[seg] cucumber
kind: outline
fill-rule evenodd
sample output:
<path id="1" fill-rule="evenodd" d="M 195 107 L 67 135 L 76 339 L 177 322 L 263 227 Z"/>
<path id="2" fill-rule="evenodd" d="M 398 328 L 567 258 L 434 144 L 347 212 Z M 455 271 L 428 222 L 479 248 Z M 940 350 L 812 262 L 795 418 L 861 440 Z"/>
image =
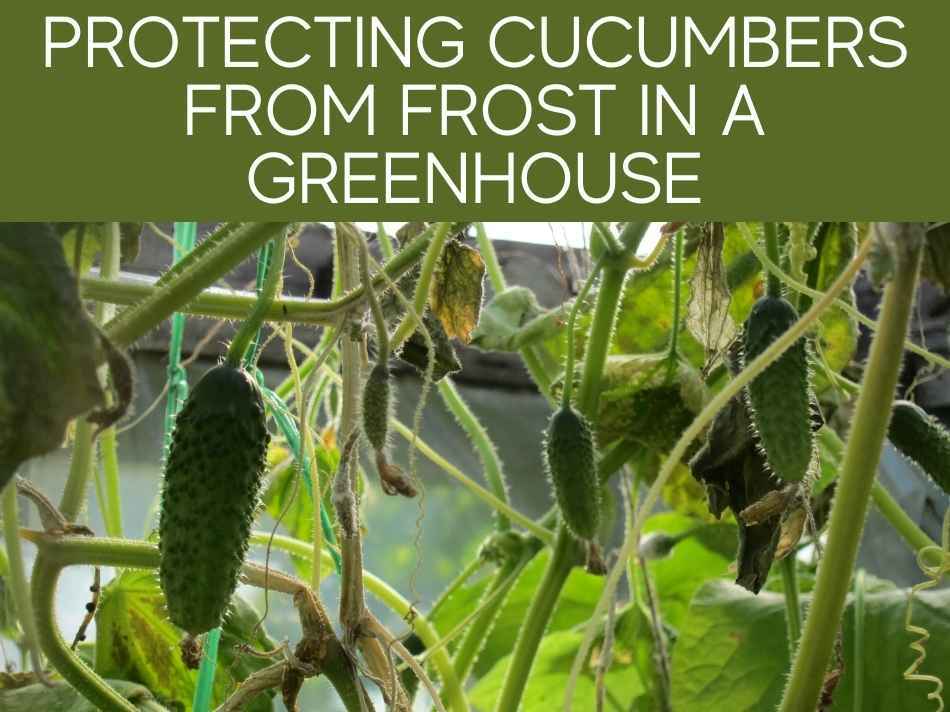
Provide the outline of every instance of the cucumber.
<path id="1" fill-rule="evenodd" d="M 547 431 L 545 445 L 545 458 L 547 470 L 553 486 L 557 503 L 564 522 L 570 531 L 576 538 L 586 541 L 595 540 L 598 534 L 601 510 L 601 493 L 596 464 L 593 433 L 587 420 L 568 405 L 563 405 L 551 418 Z"/>
<path id="2" fill-rule="evenodd" d="M 160 579 L 171 622 L 194 636 L 217 627 L 236 587 L 258 503 L 269 440 L 261 391 L 251 376 L 242 370 L 221 364 L 205 373 L 190 394 L 177 418 L 165 468 L 159 529 Z"/>
<path id="3" fill-rule="evenodd" d="M 794 482 L 801 481 L 807 473 L 813 456 L 814 444 L 811 422 L 811 388 L 805 338 L 801 338 L 748 385 L 746 394 L 758 443 L 765 457 L 770 470 L 784 480 Z M 745 325 L 744 342 L 744 358 L 746 365 L 762 353 L 798 320 L 798 313 L 785 298 L 764 296 L 755 303 Z"/>
<path id="4" fill-rule="evenodd" d="M 894 402 L 888 434 L 889 439 L 904 456 L 917 464 L 945 492 L 950 494 L 950 433 L 934 418 L 928 415 L 922 408 L 911 402 L 900 400 Z"/>
<path id="5" fill-rule="evenodd" d="M 372 369 L 364 385 L 362 405 L 362 416 L 364 433 L 375 451 L 380 452 L 384 451 L 386 445 L 388 433 L 388 423 L 390 411 L 390 388 L 389 371 L 385 364 L 377 363 Z"/>

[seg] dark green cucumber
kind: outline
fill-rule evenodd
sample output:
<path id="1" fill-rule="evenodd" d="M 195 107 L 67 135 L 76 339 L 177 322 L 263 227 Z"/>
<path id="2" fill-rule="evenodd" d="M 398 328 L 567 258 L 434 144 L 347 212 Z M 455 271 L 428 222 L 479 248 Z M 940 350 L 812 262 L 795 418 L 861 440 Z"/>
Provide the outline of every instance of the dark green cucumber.
<path id="1" fill-rule="evenodd" d="M 801 338 L 749 384 L 746 390 L 756 436 L 771 471 L 784 480 L 796 482 L 804 478 L 811 462 L 814 446 L 811 425 L 811 391 L 805 339 Z M 746 365 L 762 353 L 797 321 L 798 313 L 788 301 L 780 297 L 765 296 L 754 304 L 745 326 L 744 341 L 744 358 Z"/>
<path id="2" fill-rule="evenodd" d="M 388 422 L 390 410 L 390 382 L 388 369 L 386 365 L 377 363 L 372 369 L 364 386 L 362 408 L 363 429 L 366 436 L 373 448 L 378 452 L 384 451 L 386 445 L 388 430 Z"/>
<path id="3" fill-rule="evenodd" d="M 574 536 L 583 540 L 594 540 L 597 536 L 600 523 L 601 508 L 600 503 L 601 496 L 599 480 L 597 474 L 593 433 L 587 420 L 569 406 L 564 406 L 552 415 L 548 428 L 545 446 L 546 463 L 563 521 Z"/>
<path id="4" fill-rule="evenodd" d="M 950 433 L 946 428 L 917 405 L 907 401 L 895 401 L 888 433 L 888 437 L 897 449 L 906 457 L 920 466 L 944 492 L 950 493 Z"/>
<path id="5" fill-rule="evenodd" d="M 171 622 L 195 636 L 219 625 L 223 614 L 236 587 L 258 503 L 269 440 L 261 391 L 247 372 L 222 364 L 207 371 L 190 394 L 177 418 L 165 468 L 159 532 L 160 578 Z"/>

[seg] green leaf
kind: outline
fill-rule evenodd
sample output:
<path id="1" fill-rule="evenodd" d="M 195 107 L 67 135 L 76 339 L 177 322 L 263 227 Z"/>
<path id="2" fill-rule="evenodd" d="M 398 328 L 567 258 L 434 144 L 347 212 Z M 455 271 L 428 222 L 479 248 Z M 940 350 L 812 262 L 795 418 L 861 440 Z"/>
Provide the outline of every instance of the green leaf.
<path id="1" fill-rule="evenodd" d="M 271 479 L 263 498 L 264 505 L 269 515 L 279 521 L 282 528 L 291 536 L 302 541 L 311 542 L 313 531 L 313 503 L 301 476 L 299 476 L 296 464 L 291 464 Z M 339 461 L 339 452 L 335 446 L 329 446 L 319 438 L 314 438 L 314 446 L 316 461 L 316 469 L 322 487 L 335 475 Z M 291 560 L 299 577 L 307 581 L 311 580 L 312 571 L 310 560 L 291 555 Z M 323 497 L 323 506 L 332 520 L 336 514 L 332 503 L 331 488 L 326 486 Z M 280 462 L 283 458 L 269 456 L 269 463 L 271 467 Z M 289 453 L 281 448 L 284 457 L 288 457 Z"/>
<path id="2" fill-rule="evenodd" d="M 125 570 L 104 588 L 96 616 L 96 647 L 95 670 L 103 676 L 130 680 L 144 685 L 169 705 L 181 705 L 183 709 L 190 709 L 198 671 L 188 669 L 180 658 L 179 643 L 184 634 L 167 619 L 164 598 L 153 571 Z M 234 663 L 233 648 L 240 641 L 259 649 L 274 646 L 265 634 L 251 635 L 251 629 L 259 616 L 244 602 L 234 601 L 225 621 L 221 659 Z M 239 665 L 219 664 L 216 670 L 213 697 L 217 704 L 223 701 L 246 672 L 255 668 L 256 662 L 242 659 Z M 249 710 L 270 710 L 269 698 L 259 696 Z"/>
<path id="3" fill-rule="evenodd" d="M 542 578 L 549 556 L 549 551 L 542 551 L 528 564 L 502 605 L 494 627 L 487 639 L 474 668 L 474 673 L 478 676 L 485 674 L 497 661 L 512 651 L 520 627 Z M 588 619 L 591 611 L 599 599 L 603 585 L 603 578 L 588 574 L 580 568 L 575 568 L 571 573 L 564 587 L 547 630 L 553 632 L 570 628 Z M 451 597 L 442 604 L 433 623 L 441 634 L 448 633 L 475 609 L 488 581 L 483 577 L 475 583 L 463 586 Z"/>
<path id="4" fill-rule="evenodd" d="M 95 712 L 97 708 L 87 701 L 78 691 L 67 685 L 60 684 L 50 688 L 38 683 L 6 691 L 0 691 L 0 709 L 8 712 Z M 114 688 L 143 712 L 166 712 L 166 708 L 157 702 L 147 688 L 135 683 L 121 680 L 107 680 L 108 684 Z"/>
<path id="5" fill-rule="evenodd" d="M 104 395 L 96 373 L 96 356 L 99 340 L 96 329 L 82 307 L 75 279 L 64 260 L 61 247 L 47 223 L 2 223 L 0 227 L 0 343 L 4 344 L 0 364 L 0 490 L 23 461 L 60 447 L 69 421 L 104 402 Z"/>
<path id="6" fill-rule="evenodd" d="M 826 291 L 846 267 L 854 255 L 857 245 L 852 223 L 845 222 L 830 224 L 821 230 L 816 238 L 815 246 L 818 251 L 818 259 L 809 263 L 809 281 L 819 291 Z M 838 373 L 848 365 L 856 350 L 859 334 L 857 320 L 840 309 L 828 309 L 821 318 L 818 345 L 828 367 Z M 838 297 L 854 306 L 854 291 L 849 287 Z"/>
<path id="7" fill-rule="evenodd" d="M 441 256 L 439 266 L 434 276 L 430 292 L 430 304 L 432 310 L 440 320 L 448 336 L 457 338 L 464 343 L 470 343 L 472 332 L 479 321 L 483 291 L 483 282 L 485 271 L 484 261 L 477 249 L 454 240 L 450 240 L 446 243 Z"/>
<path id="8" fill-rule="evenodd" d="M 673 652 L 672 707 L 679 712 L 705 712 L 722 709 L 739 712 L 775 709 L 781 699 L 789 664 L 783 596 L 764 592 L 756 596 L 721 580 L 707 583 L 695 596 Z M 865 595 L 864 712 L 932 712 L 935 704 L 925 696 L 932 690 L 930 684 L 905 682 L 901 676 L 916 656 L 908 647 L 914 637 L 904 632 L 907 593 L 899 589 Z M 914 606 L 914 623 L 929 629 L 931 635 L 922 672 L 946 675 L 945 663 L 950 657 L 950 590 L 917 594 Z M 834 694 L 833 711 L 848 712 L 853 709 L 854 669 L 853 609 L 850 602 L 841 620 L 844 628 L 844 675 Z"/>
<path id="9" fill-rule="evenodd" d="M 79 270 L 79 274 L 86 274 L 100 253 L 109 228 L 109 222 L 95 222 L 75 223 L 55 223 L 56 230 L 61 237 L 64 254 L 67 264 L 74 266 L 76 247 L 81 235 Z M 140 238 L 144 223 L 136 222 L 120 222 L 120 264 L 125 265 L 135 260 L 138 255 L 140 247 Z"/>
<path id="10" fill-rule="evenodd" d="M 562 631 L 548 634 L 541 642 L 519 709 L 523 712 L 546 712 L 562 709 L 569 673 L 583 637 L 582 632 Z M 635 658 L 626 649 L 615 649 L 613 663 L 605 678 L 605 683 L 609 708 L 626 710 L 647 689 L 634 662 Z M 503 686 L 511 656 L 505 656 L 471 690 L 470 699 L 474 708 L 482 712 L 490 712 Z M 595 671 L 589 658 L 578 680 L 574 698 L 574 710 L 595 710 Z M 592 651 L 598 655 L 602 641 L 601 635 Z"/>
<path id="11" fill-rule="evenodd" d="M 700 526 L 695 536 L 686 537 L 676 545 L 668 557 L 647 562 L 648 568 L 655 587 L 662 617 L 667 624 L 678 629 L 687 617 L 687 610 L 694 595 L 708 579 L 726 576 L 733 561 L 736 544 L 736 527 L 733 523 L 719 522 L 708 524 L 694 518 L 671 512 L 652 515 L 644 522 L 643 533 L 661 532 L 668 535 L 676 535 Z"/>

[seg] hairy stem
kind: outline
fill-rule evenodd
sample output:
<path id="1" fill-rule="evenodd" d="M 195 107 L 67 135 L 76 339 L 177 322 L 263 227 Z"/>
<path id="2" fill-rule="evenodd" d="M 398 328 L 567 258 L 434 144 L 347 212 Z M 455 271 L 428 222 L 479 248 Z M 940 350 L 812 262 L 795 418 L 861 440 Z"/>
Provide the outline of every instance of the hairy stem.
<path id="1" fill-rule="evenodd" d="M 671 370 L 678 355 L 678 341 L 680 328 L 681 312 L 683 267 L 684 254 L 683 231 L 678 229 L 674 241 L 673 284 L 673 318 L 671 328 L 671 334 L 669 346 L 669 361 Z"/>
<path id="2" fill-rule="evenodd" d="M 915 553 L 925 548 L 938 546 L 918 525 L 883 486 L 875 480 L 872 485 L 871 496 L 877 508 Z"/>
<path id="3" fill-rule="evenodd" d="M 493 289 L 496 294 L 503 292 L 507 287 L 506 281 L 497 257 L 497 254 L 482 222 L 475 223 L 476 233 L 476 239 L 482 257 L 486 267 L 486 271 Z"/>
<path id="4" fill-rule="evenodd" d="M 111 537 L 123 537 L 123 530 L 121 508 L 121 498 L 119 486 L 120 479 L 118 458 L 116 428 L 112 426 L 103 431 L 98 440 L 100 454 L 105 483 L 104 492 L 104 498 L 100 505 L 107 535 Z"/>
<path id="5" fill-rule="evenodd" d="M 868 506 L 869 499 L 890 417 L 891 408 L 903 358 L 903 344 L 913 303 L 922 252 L 923 232 L 921 226 L 903 224 L 879 226 L 881 230 L 888 232 L 897 246 L 894 278 L 885 288 L 878 332 L 875 336 L 855 409 L 830 517 L 827 545 L 819 568 L 814 594 L 781 708 L 785 712 L 814 709 L 821 693 L 824 675 L 831 658 Z"/>
<path id="6" fill-rule="evenodd" d="M 764 232 L 766 251 L 771 261 L 776 265 L 780 265 L 780 251 L 776 223 L 772 222 L 764 222 Z M 767 292 L 770 297 L 781 297 L 781 281 L 774 272 L 768 270 L 767 277 Z"/>
<path id="7" fill-rule="evenodd" d="M 600 386 L 604 365 L 609 348 L 615 317 L 622 293 L 626 270 L 624 266 L 608 261 L 604 265 L 592 323 L 586 346 L 584 366 L 577 401 L 578 410 L 590 420 L 594 420 L 597 415 L 600 391 Z"/>
<path id="8" fill-rule="evenodd" d="M 19 523 L 16 477 L 7 484 L 2 494 L 3 533 L 9 569 L 8 575 L 15 611 L 24 633 L 25 644 L 29 650 L 33 670 L 42 678 L 43 668 L 28 582 L 26 577 L 21 544 L 18 533 Z"/>
<path id="9" fill-rule="evenodd" d="M 268 241 L 286 230 L 290 223 L 249 223 L 236 228 L 206 251 L 202 252 L 200 257 L 187 263 L 166 282 L 159 285 L 148 297 L 125 309 L 105 325 L 105 332 L 114 344 L 120 347 L 128 345 L 154 328 L 173 313 L 191 301 L 204 289 L 212 284 Z M 199 252 L 197 248 L 190 256 Z"/>
<path id="10" fill-rule="evenodd" d="M 502 689 L 495 706 L 495 712 L 507 712 L 519 709 L 526 684 L 540 644 L 564 585 L 579 556 L 579 545 L 562 524 L 559 529 L 548 565 L 521 626 Z"/>
<path id="11" fill-rule="evenodd" d="M 561 402 L 561 407 L 571 406 L 574 381 L 575 347 L 575 329 L 576 319 L 579 312 L 600 272 L 603 265 L 603 258 L 595 264 L 574 301 L 568 317 L 566 337 L 566 360 Z"/>
<path id="12" fill-rule="evenodd" d="M 783 579 L 784 597 L 786 612 L 786 625 L 790 658 L 794 656 L 801 633 L 801 610 L 797 569 L 797 564 L 793 550 L 781 562 L 781 570 Z"/>
<path id="13" fill-rule="evenodd" d="M 438 390 L 444 402 L 477 450 L 483 466 L 485 477 L 491 490 L 496 497 L 507 504 L 509 501 L 507 484 L 501 460 L 493 443 L 484 427 L 461 396 L 451 378 L 447 376 L 438 383 Z M 510 527 L 510 519 L 498 511 L 496 518 L 496 527 L 498 531 L 507 531 Z"/>
<path id="14" fill-rule="evenodd" d="M 282 235 L 272 241 L 267 268 L 266 277 L 255 305 L 252 311 L 242 324 L 232 341 L 228 349 L 225 361 L 233 368 L 238 368 L 244 360 L 245 354 L 258 332 L 270 305 L 273 301 L 279 289 L 282 280 L 286 249 L 286 236 Z"/>

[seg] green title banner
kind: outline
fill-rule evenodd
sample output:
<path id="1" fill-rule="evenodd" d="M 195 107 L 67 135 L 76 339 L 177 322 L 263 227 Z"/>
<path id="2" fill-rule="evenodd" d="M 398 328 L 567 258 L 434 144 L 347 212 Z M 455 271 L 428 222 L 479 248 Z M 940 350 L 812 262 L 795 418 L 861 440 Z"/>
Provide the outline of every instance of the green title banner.
<path id="1" fill-rule="evenodd" d="M 758 2 L 589 2 L 572 6 L 546 2 L 448 4 L 429 2 L 257 2 L 202 0 L 157 3 L 90 0 L 81 3 L 60 1 L 5 4 L 0 23 L 0 59 L 6 92 L 0 114 L 0 218 L 61 220 L 206 218 L 251 219 L 677 219 L 947 219 L 950 155 L 947 33 L 950 9 L 945 3 L 797 2 L 782 15 Z"/>

